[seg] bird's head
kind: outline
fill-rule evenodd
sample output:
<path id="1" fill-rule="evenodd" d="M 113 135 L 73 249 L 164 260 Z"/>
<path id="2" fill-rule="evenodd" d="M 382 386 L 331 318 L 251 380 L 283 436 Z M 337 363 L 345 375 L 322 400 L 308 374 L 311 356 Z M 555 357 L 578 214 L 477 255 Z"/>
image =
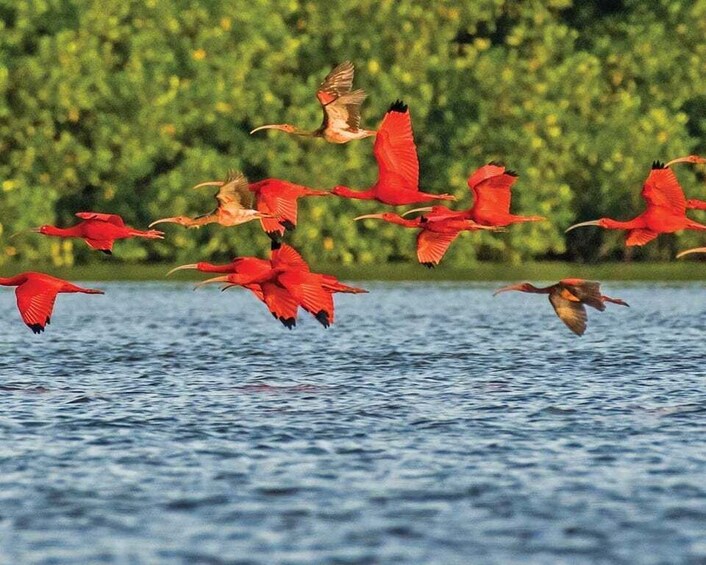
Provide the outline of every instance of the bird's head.
<path id="1" fill-rule="evenodd" d="M 531 292 L 535 288 L 532 284 L 525 282 L 521 283 L 510 285 L 503 287 L 497 290 L 492 294 L 495 296 L 500 293 L 510 291 Z"/>
<path id="2" fill-rule="evenodd" d="M 352 190 L 348 187 L 343 185 L 336 185 L 331 189 L 330 194 L 338 196 L 346 197 L 351 191 Z"/>
<path id="3" fill-rule="evenodd" d="M 565 232 L 566 233 L 580 227 L 590 226 L 594 226 L 605 227 L 605 223 L 603 219 L 599 219 L 597 220 L 592 220 L 578 223 L 571 226 L 566 229 Z"/>
<path id="4" fill-rule="evenodd" d="M 155 221 L 151 223 L 148 227 L 151 228 L 156 225 L 163 223 L 173 223 L 188 227 L 193 224 L 193 219 L 185 216 L 175 216 L 177 217 L 172 217 L 160 219 Z"/>
<path id="5" fill-rule="evenodd" d="M 397 214 L 389 212 L 385 212 L 387 213 L 368 214 L 356 217 L 353 221 L 357 221 L 365 219 L 380 219 L 387 222 L 393 222 L 400 218 Z"/>

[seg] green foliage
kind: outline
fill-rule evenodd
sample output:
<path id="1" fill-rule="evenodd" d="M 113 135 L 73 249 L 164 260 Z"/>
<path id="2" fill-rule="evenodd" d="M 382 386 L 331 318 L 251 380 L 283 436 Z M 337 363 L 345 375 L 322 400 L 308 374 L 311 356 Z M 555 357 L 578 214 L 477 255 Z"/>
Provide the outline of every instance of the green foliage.
<path id="1" fill-rule="evenodd" d="M 394 0 L 331 2 L 303 0 L 147 0 L 106 3 L 93 0 L 0 0 L 0 225 L 3 235 L 0 261 L 51 258 L 57 264 L 107 261 L 78 242 L 71 244 L 31 234 L 8 240 L 7 234 L 44 223 L 71 224 L 76 210 L 119 212 L 129 224 L 142 228 L 158 217 L 207 212 L 215 206 L 208 190 L 189 190 L 197 182 L 223 177 L 228 169 L 243 169 L 252 181 L 270 176 L 324 189 L 339 184 L 366 189 L 377 178 L 370 139 L 339 146 L 274 132 L 249 135 L 248 130 L 265 123 L 290 123 L 315 129 L 322 115 L 313 91 L 333 65 L 348 58 L 356 64 L 356 84 L 370 94 L 363 106 L 363 125 L 374 128 L 393 99 L 403 98 L 411 107 L 424 191 L 456 193 L 459 208 L 471 205 L 465 179 L 475 168 L 491 160 L 501 160 L 521 175 L 514 189 L 513 212 L 546 215 L 551 221 L 514 226 L 503 234 L 464 234 L 444 261 L 451 266 L 464 266 L 479 258 L 519 261 L 531 258 L 671 258 L 675 249 L 700 242 L 698 233 L 663 237 L 643 250 L 625 251 L 622 234 L 587 227 L 565 236 L 562 230 L 572 222 L 606 216 L 627 219 L 641 211 L 639 191 L 651 163 L 705 150 L 706 118 L 706 0 L 626 0 L 611 2 L 484 0 L 475 2 Z M 290 240 L 309 258 L 346 265 L 413 259 L 415 233 L 395 226 L 351 221 L 355 215 L 381 210 L 381 204 L 329 197 L 300 201 L 300 225 Z M 210 226 L 196 231 L 168 225 L 166 240 L 120 242 L 116 255 L 127 261 L 227 258 L 235 253 L 264 255 L 269 242 L 255 223 L 236 228 Z M 684 165 L 676 171 L 689 197 L 705 198 L 702 171 Z"/>

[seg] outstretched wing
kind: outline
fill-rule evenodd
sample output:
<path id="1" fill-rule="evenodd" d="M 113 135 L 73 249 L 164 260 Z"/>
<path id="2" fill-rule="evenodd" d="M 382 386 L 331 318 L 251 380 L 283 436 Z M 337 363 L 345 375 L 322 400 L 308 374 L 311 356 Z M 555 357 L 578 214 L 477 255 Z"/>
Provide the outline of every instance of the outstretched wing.
<path id="1" fill-rule="evenodd" d="M 316 95 L 320 103 L 324 106 L 334 101 L 342 95 L 351 92 L 354 75 L 354 65 L 349 61 L 345 61 L 333 68 L 325 78 L 317 90 Z"/>
<path id="2" fill-rule="evenodd" d="M 298 305 L 296 298 L 289 293 L 289 291 L 273 282 L 265 282 L 260 285 L 263 297 L 263 301 L 273 316 L 282 322 L 286 327 L 290 329 L 296 325 Z"/>
<path id="3" fill-rule="evenodd" d="M 563 279 L 558 283 L 564 291 L 569 291 L 575 297 L 584 303 L 600 311 L 606 310 L 600 290 L 600 283 L 595 281 L 589 281 L 581 279 Z"/>
<path id="4" fill-rule="evenodd" d="M 216 198 L 221 208 L 226 206 L 247 209 L 251 209 L 253 205 L 254 194 L 249 190 L 248 180 L 242 172 L 236 171 L 231 171 L 216 195 Z"/>
<path id="5" fill-rule="evenodd" d="M 28 280 L 16 288 L 16 293 L 17 305 L 22 318 L 26 325 L 30 327 L 34 333 L 39 333 L 43 331 L 45 326 L 49 323 L 58 291 L 58 287 L 49 286 L 44 282 L 39 282 L 32 280 Z"/>
<path id="6" fill-rule="evenodd" d="M 280 247 L 271 251 L 271 260 L 273 268 L 293 268 L 308 272 L 310 271 L 309 265 L 307 263 L 299 253 L 292 247 L 284 243 L 282 243 Z"/>
<path id="7" fill-rule="evenodd" d="M 74 215 L 77 217 L 84 220 L 95 220 L 107 222 L 111 223 L 119 227 L 124 227 L 125 224 L 121 216 L 114 214 L 110 214 L 91 212 L 79 212 Z"/>
<path id="8" fill-rule="evenodd" d="M 401 181 L 403 189 L 417 191 L 419 190 L 419 163 L 411 125 L 411 119 L 407 105 L 398 100 L 391 105 L 382 122 L 377 134 L 373 150 L 378 166 L 378 182 L 394 184 Z"/>
<path id="9" fill-rule="evenodd" d="M 426 230 L 421 230 L 417 237 L 417 255 L 419 263 L 431 268 L 439 263 L 443 257 L 451 243 L 455 240 L 459 232 L 451 233 L 437 233 Z"/>
<path id="10" fill-rule="evenodd" d="M 553 307 L 557 315 L 571 331 L 580 336 L 585 333 L 587 322 L 587 316 L 584 304 L 578 301 L 573 301 L 567 298 L 561 293 L 550 293 L 549 300 Z"/>
<path id="11" fill-rule="evenodd" d="M 504 166 L 494 163 L 490 163 L 479 168 L 468 177 L 468 185 L 474 195 L 473 212 L 482 215 L 496 213 L 509 214 L 511 199 L 511 187 L 517 179 L 517 175 L 511 171 L 507 171 Z"/>
<path id="12" fill-rule="evenodd" d="M 655 161 L 652 165 L 652 169 L 644 183 L 641 194 L 649 206 L 654 206 L 667 209 L 675 214 L 683 215 L 686 212 L 687 202 L 682 189 L 673 171 L 662 163 Z"/>
<path id="13" fill-rule="evenodd" d="M 282 285 L 297 299 L 299 303 L 305 310 L 311 314 L 326 328 L 334 322 L 334 306 L 332 293 L 324 289 L 321 276 L 313 273 L 301 273 L 285 272 L 278 278 Z"/>
<path id="14" fill-rule="evenodd" d="M 637 228 L 629 231 L 628 236 L 626 240 L 626 246 L 642 246 L 656 238 L 659 234 L 656 232 L 646 229 Z"/>
<path id="15" fill-rule="evenodd" d="M 327 127 L 338 130 L 347 130 L 358 131 L 360 124 L 360 106 L 367 96 L 363 90 L 359 89 L 341 96 L 323 107 L 324 115 L 324 127 Z"/>

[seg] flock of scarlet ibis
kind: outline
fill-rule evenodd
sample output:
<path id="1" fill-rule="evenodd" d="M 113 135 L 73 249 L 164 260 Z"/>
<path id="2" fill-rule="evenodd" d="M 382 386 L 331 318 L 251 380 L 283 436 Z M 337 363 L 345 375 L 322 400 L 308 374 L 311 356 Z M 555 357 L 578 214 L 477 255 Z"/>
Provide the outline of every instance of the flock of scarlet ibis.
<path id="1" fill-rule="evenodd" d="M 196 285 L 219 283 L 224 287 L 241 286 L 250 290 L 285 327 L 294 327 L 299 307 L 312 314 L 325 328 L 334 322 L 333 293 L 363 293 L 368 291 L 343 284 L 331 275 L 313 273 L 297 250 L 282 242 L 283 235 L 297 226 L 297 199 L 309 196 L 336 196 L 353 199 L 374 200 L 392 206 L 426 203 L 436 200 L 456 200 L 451 194 L 430 194 L 419 190 L 419 164 L 408 107 L 401 101 L 393 102 L 376 131 L 360 128 L 360 107 L 366 96 L 364 90 L 352 90 L 354 71 L 353 63 L 345 62 L 332 69 L 315 93 L 324 112 L 323 124 L 314 131 L 305 131 L 289 124 L 264 125 L 253 130 L 274 129 L 301 136 L 320 137 L 329 142 L 338 143 L 375 136 L 373 151 L 378 167 L 378 180 L 368 190 L 355 190 L 339 184 L 330 191 L 315 190 L 280 179 L 265 179 L 251 184 L 241 172 L 230 172 L 225 180 L 202 182 L 193 188 L 217 187 L 215 210 L 193 218 L 181 216 L 158 219 L 148 227 L 163 223 L 174 223 L 193 229 L 213 222 L 230 227 L 257 219 L 272 241 L 270 258 L 239 257 L 224 266 L 203 262 L 178 267 L 167 274 L 184 269 L 221 274 Z M 519 176 L 499 163 L 492 162 L 475 170 L 467 180 L 473 195 L 473 205 L 469 209 L 455 210 L 439 205 L 412 209 L 400 215 L 388 212 L 358 216 L 355 220 L 377 219 L 417 230 L 417 256 L 419 263 L 429 267 L 439 264 L 448 248 L 462 231 L 501 230 L 515 223 L 545 220 L 540 216 L 523 216 L 510 213 L 511 188 Z M 641 191 L 647 209 L 633 220 L 623 221 L 606 218 L 578 223 L 568 228 L 566 232 L 582 226 L 596 226 L 627 231 L 626 246 L 644 245 L 661 234 L 687 229 L 704 231 L 706 226 L 686 217 L 687 209 L 706 210 L 706 201 L 687 200 L 671 167 L 678 163 L 706 163 L 706 158 L 690 155 L 666 163 L 654 162 Z M 585 304 L 602 312 L 606 302 L 627 306 L 627 302 L 601 295 L 599 282 L 570 278 L 543 289 L 524 283 L 501 288 L 495 294 L 509 290 L 547 294 L 558 317 L 577 335 L 584 334 L 587 319 Z M 103 294 L 100 290 L 82 288 L 43 273 L 28 272 L 0 280 L 1 285 L 16 286 L 17 305 L 23 320 L 34 333 L 41 333 L 49 322 L 57 293 Z M 66 228 L 45 225 L 31 230 L 47 236 L 81 238 L 92 248 L 111 255 L 115 240 L 136 237 L 162 239 L 163 232 L 151 229 L 143 231 L 127 226 L 119 215 L 91 212 L 80 212 L 75 215 L 83 221 Z M 706 246 L 684 251 L 677 256 L 706 251 Z"/>

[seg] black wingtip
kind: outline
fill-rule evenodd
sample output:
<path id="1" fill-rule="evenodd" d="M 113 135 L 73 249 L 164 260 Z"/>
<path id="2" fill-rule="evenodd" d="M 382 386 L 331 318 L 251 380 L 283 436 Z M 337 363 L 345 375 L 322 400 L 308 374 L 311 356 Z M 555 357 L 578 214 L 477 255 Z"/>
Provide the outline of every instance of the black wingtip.
<path id="1" fill-rule="evenodd" d="M 505 166 L 503 162 L 495 160 L 493 160 L 488 163 L 488 165 L 503 167 Z"/>
<path id="2" fill-rule="evenodd" d="M 513 177 L 517 177 L 520 175 L 515 171 L 510 169 L 506 169 L 505 171 L 505 175 L 506 174 Z"/>
<path id="3" fill-rule="evenodd" d="M 436 265 L 433 263 L 429 262 L 425 262 L 421 264 L 429 269 L 431 269 L 435 268 Z"/>
<path id="4" fill-rule="evenodd" d="M 105 254 L 108 255 L 112 255 L 112 251 L 111 250 L 103 249 L 104 250 L 100 250 Z"/>
<path id="5" fill-rule="evenodd" d="M 34 324 L 27 324 L 27 326 L 31 329 L 34 334 L 38 334 L 43 332 L 45 327 L 40 324 L 36 323 Z"/>
<path id="6" fill-rule="evenodd" d="M 272 231 L 270 232 L 266 232 L 267 235 L 273 243 L 281 243 L 282 234 L 276 231 Z"/>
<path id="7" fill-rule="evenodd" d="M 293 231 L 296 229 L 296 225 L 292 222 L 289 220 L 280 220 L 279 223 L 288 231 Z"/>
<path id="8" fill-rule="evenodd" d="M 388 111 L 391 112 L 396 112 L 403 113 L 407 112 L 408 108 L 408 107 L 403 101 L 398 99 L 393 103 L 391 105 Z"/>
<path id="9" fill-rule="evenodd" d="M 326 328 L 327 328 L 331 325 L 329 319 L 328 314 L 323 310 L 321 310 L 315 314 L 315 318 Z"/>
<path id="10" fill-rule="evenodd" d="M 651 169 L 652 167 L 653 171 L 655 169 L 664 169 L 666 168 L 665 163 L 664 163 L 660 161 L 653 161 Z"/>
<path id="11" fill-rule="evenodd" d="M 273 239 L 271 242 L 271 246 L 270 244 L 271 251 L 274 251 L 280 249 L 282 245 L 282 242 L 278 239 Z"/>
<path id="12" fill-rule="evenodd" d="M 296 326 L 296 319 L 292 317 L 287 318 L 283 317 L 279 317 L 279 319 L 286 328 L 290 330 L 294 327 Z"/>

